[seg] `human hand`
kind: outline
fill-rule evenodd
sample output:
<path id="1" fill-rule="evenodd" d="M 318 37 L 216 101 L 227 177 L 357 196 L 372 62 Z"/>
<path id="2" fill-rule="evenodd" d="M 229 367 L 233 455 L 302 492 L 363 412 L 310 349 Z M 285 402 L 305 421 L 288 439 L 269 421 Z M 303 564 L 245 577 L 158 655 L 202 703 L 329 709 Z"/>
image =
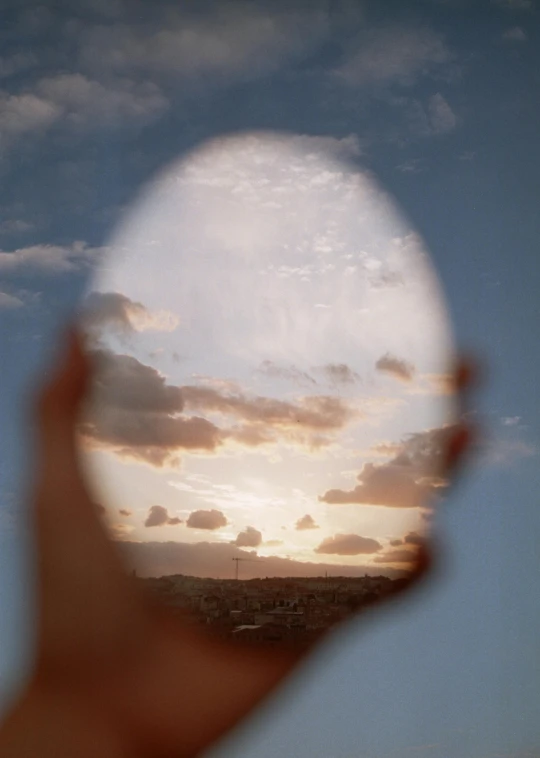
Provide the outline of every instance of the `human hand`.
<path id="1" fill-rule="evenodd" d="M 307 651 L 246 649 L 215 640 L 185 626 L 165 608 L 153 603 L 130 579 L 84 482 L 76 445 L 76 426 L 80 407 L 89 384 L 90 368 L 79 336 L 73 331 L 64 364 L 40 396 L 37 408 L 38 455 L 32 504 L 36 528 L 38 599 L 38 634 L 34 669 L 27 689 L 0 729 L 0 758 L 56 757 L 100 758 L 192 758 L 208 748 L 257 706 L 298 664 Z M 448 475 L 454 475 L 471 440 L 471 427 L 461 424 L 450 442 L 446 458 Z M 418 547 L 416 568 L 398 590 L 401 595 L 425 575 L 433 560 L 427 546 Z M 472 366 L 463 363 L 456 372 L 456 385 L 462 399 L 473 380 Z"/>

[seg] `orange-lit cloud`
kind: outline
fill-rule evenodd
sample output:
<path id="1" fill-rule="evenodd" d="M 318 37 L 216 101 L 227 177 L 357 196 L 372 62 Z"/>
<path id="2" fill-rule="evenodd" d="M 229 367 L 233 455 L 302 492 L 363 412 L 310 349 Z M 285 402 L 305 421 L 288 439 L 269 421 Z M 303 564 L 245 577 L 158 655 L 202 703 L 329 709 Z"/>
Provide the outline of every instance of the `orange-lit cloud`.
<path id="1" fill-rule="evenodd" d="M 186 522 L 187 526 L 195 529 L 216 530 L 228 524 L 228 522 L 225 516 L 221 511 L 214 509 L 210 510 L 199 510 L 191 512 Z"/>
<path id="2" fill-rule="evenodd" d="M 131 511 L 127 509 L 119 509 L 119 513 L 123 516 L 125 516 L 127 517 L 132 515 L 132 511 Z"/>
<path id="3" fill-rule="evenodd" d="M 142 303 L 133 301 L 128 297 L 118 292 L 92 292 L 85 299 L 82 306 L 80 324 L 90 337 L 100 337 L 105 330 L 111 330 L 122 335 L 149 330 L 162 331 L 172 331 L 178 326 L 178 319 L 171 313 L 163 311 L 152 313 Z"/>
<path id="4" fill-rule="evenodd" d="M 234 542 L 235 545 L 239 547 L 250 547 L 255 548 L 261 545 L 262 541 L 262 533 L 258 530 L 251 526 L 248 526 L 247 528 L 238 534 Z"/>
<path id="5" fill-rule="evenodd" d="M 312 516 L 307 514 L 298 520 L 295 525 L 295 529 L 300 530 L 304 530 L 315 529 L 320 528 L 315 522 Z"/>
<path id="6" fill-rule="evenodd" d="M 185 451 L 212 453 L 227 443 L 248 447 L 275 444 L 281 442 L 316 449 L 329 444 L 332 436 L 360 415 L 341 398 L 323 395 L 301 397 L 294 402 L 259 396 L 250 396 L 227 385 L 208 386 L 208 381 L 205 385 L 177 386 L 167 384 L 165 377 L 155 369 L 130 356 L 99 348 L 88 352 L 96 367 L 94 384 L 91 397 L 79 426 L 79 432 L 86 446 L 109 449 L 119 457 L 139 460 L 156 467 L 179 463 L 178 455 Z M 217 427 L 215 420 L 216 416 L 223 418 L 223 427 Z M 198 412 L 202 415 L 186 415 L 189 410 Z M 201 414 L 212 416 L 212 421 Z"/>
<path id="7" fill-rule="evenodd" d="M 396 378 L 407 382 L 411 380 L 415 370 L 414 365 L 387 353 L 378 360 L 375 365 L 377 369 L 390 374 Z"/>
<path id="8" fill-rule="evenodd" d="M 378 552 L 383 547 L 380 543 L 373 539 L 354 534 L 338 534 L 324 539 L 314 552 L 321 554 L 351 555 L 370 554 Z"/>
<path id="9" fill-rule="evenodd" d="M 416 553 L 412 550 L 407 550 L 403 549 L 401 550 L 392 550 L 374 558 L 374 563 L 412 564 L 416 559 Z"/>
<path id="10" fill-rule="evenodd" d="M 359 484 L 352 490 L 331 489 L 319 497 L 319 501 L 331 504 L 364 504 L 403 508 L 414 508 L 425 504 L 427 499 L 444 488 L 446 481 L 438 474 L 442 471 L 449 440 L 457 428 L 454 424 L 410 435 L 402 442 L 399 453 L 387 463 L 380 464 L 366 463 L 358 475 Z"/>
<path id="11" fill-rule="evenodd" d="M 183 522 L 181 520 L 175 517 L 174 518 L 170 517 L 166 508 L 162 506 L 156 505 L 150 508 L 148 515 L 144 523 L 145 527 L 154 527 L 168 525 L 176 525 Z"/>

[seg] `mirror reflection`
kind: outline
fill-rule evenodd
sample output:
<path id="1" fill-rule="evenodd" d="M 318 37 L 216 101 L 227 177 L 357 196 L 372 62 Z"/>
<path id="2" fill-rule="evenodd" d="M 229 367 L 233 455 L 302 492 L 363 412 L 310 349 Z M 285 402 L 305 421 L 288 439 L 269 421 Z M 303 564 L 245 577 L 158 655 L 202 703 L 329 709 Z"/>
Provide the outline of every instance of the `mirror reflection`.
<path id="1" fill-rule="evenodd" d="M 81 321 L 97 374 L 79 429 L 80 450 L 96 502 L 135 579 L 187 621 L 225 639 L 250 644 L 308 644 L 333 626 L 386 594 L 407 577 L 446 483 L 441 455 L 457 413 L 449 374 L 455 357 L 449 321 L 440 285 L 422 240 L 369 172 L 358 166 L 362 149 L 357 140 L 258 132 L 224 136 L 206 143 L 158 176 L 126 214 L 81 306 Z"/>

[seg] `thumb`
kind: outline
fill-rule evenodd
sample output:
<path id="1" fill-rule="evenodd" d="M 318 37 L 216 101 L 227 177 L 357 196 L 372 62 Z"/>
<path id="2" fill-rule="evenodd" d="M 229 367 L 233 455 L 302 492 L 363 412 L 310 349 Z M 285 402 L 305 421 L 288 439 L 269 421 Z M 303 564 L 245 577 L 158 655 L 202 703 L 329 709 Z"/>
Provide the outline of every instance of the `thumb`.
<path id="1" fill-rule="evenodd" d="M 125 641 L 136 638 L 142 622 L 142 610 L 119 554 L 99 517 L 81 472 L 76 434 L 78 414 L 91 378 L 90 366 L 82 345 L 82 339 L 74 329 L 70 328 L 64 357 L 56 373 L 40 394 L 37 404 L 37 466 L 34 499 L 38 561 L 40 664 L 46 668 L 74 672 L 83 664 L 88 667 L 119 656 L 119 650 L 129 648 Z M 130 627 L 136 633 L 128 635 Z"/>

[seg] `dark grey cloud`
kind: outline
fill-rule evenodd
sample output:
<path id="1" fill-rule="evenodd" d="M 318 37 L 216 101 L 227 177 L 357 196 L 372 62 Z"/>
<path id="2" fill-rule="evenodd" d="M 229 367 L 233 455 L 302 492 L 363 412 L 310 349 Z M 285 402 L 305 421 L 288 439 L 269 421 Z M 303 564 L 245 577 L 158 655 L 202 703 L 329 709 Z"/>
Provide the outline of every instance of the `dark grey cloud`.
<path id="1" fill-rule="evenodd" d="M 319 369 L 324 375 L 326 379 L 335 384 L 340 385 L 351 385 L 361 380 L 359 374 L 357 373 L 347 365 L 343 363 L 336 364 L 331 363 L 324 366 Z"/>
<path id="2" fill-rule="evenodd" d="M 176 525 L 182 523 L 182 521 L 176 517 L 170 517 L 166 508 L 162 506 L 156 505 L 150 508 L 148 515 L 144 523 L 145 527 L 154 527 L 168 525 Z"/>
<path id="3" fill-rule="evenodd" d="M 191 512 L 185 524 L 192 529 L 216 530 L 227 525 L 228 522 L 224 514 L 220 511 L 216 509 L 210 510 L 198 510 Z"/>
<path id="4" fill-rule="evenodd" d="M 79 432 L 86 445 L 109 449 L 121 458 L 133 458 L 157 467 L 176 461 L 179 452 L 189 450 L 212 452 L 223 442 L 222 434 L 216 426 L 204 418 L 181 415 L 184 405 L 181 388 L 167 384 L 165 378 L 155 369 L 128 355 L 121 355 L 105 349 L 89 350 L 89 357 L 95 365 L 94 380 L 89 400 L 79 425 Z"/>
<path id="5" fill-rule="evenodd" d="M 302 518 L 298 519 L 295 525 L 295 529 L 300 530 L 316 529 L 319 528 L 312 516 L 306 513 Z"/>
<path id="6" fill-rule="evenodd" d="M 262 541 L 262 533 L 258 530 L 251 526 L 248 526 L 247 528 L 238 534 L 234 542 L 237 547 L 250 547 L 255 548 L 261 545 Z"/>
<path id="7" fill-rule="evenodd" d="M 294 366 L 283 366 L 269 360 L 264 360 L 258 368 L 257 372 L 270 378 L 287 381 L 300 386 L 311 386 L 317 384 L 316 380 L 307 372 L 301 370 Z"/>
<path id="8" fill-rule="evenodd" d="M 314 552 L 321 554 L 355 555 L 364 554 L 372 554 L 377 552 L 383 547 L 380 543 L 373 539 L 354 534 L 338 534 L 324 539 Z"/>
<path id="9" fill-rule="evenodd" d="M 180 452 L 191 450 L 212 453 L 228 441 L 249 447 L 285 442 L 314 449 L 330 443 L 332 435 L 358 415 L 343 399 L 324 395 L 302 397 L 293 402 L 258 396 L 249 396 L 242 391 L 204 385 L 170 386 L 160 372 L 130 356 L 99 347 L 87 351 L 95 367 L 93 387 L 78 430 L 88 446 L 101 447 L 113 451 L 117 456 L 137 459 L 158 467 L 177 461 Z M 223 429 L 201 416 L 188 416 L 188 410 L 223 416 Z M 114 312 L 121 301 L 115 299 L 110 302 Z"/>
<path id="10" fill-rule="evenodd" d="M 374 562 L 380 564 L 378 563 L 386 564 L 391 563 L 396 564 L 404 564 L 412 566 L 416 560 L 417 554 L 412 550 L 392 550 L 374 558 Z"/>
<path id="11" fill-rule="evenodd" d="M 447 481 L 441 478 L 449 442 L 458 427 L 454 425 L 447 426 L 409 435 L 401 444 L 398 454 L 388 462 L 378 465 L 371 463 L 365 464 L 357 477 L 359 484 L 352 490 L 331 489 L 319 497 L 319 501 L 331 504 L 365 504 L 390 507 L 413 508 L 424 505 L 429 498 L 441 492 L 447 486 Z"/>
<path id="12" fill-rule="evenodd" d="M 387 353 L 377 360 L 375 367 L 380 371 L 386 372 L 403 381 L 410 381 L 415 371 L 414 365 Z"/>
<path id="13" fill-rule="evenodd" d="M 425 540 L 421 535 L 414 531 L 408 533 L 404 538 L 404 543 L 408 545 L 417 545 L 415 546 L 423 545 Z"/>
<path id="14" fill-rule="evenodd" d="M 83 329 L 92 333 L 96 331 L 100 333 L 106 328 L 111 328 L 121 333 L 131 333 L 135 331 L 134 318 L 143 316 L 150 316 L 149 312 L 142 303 L 136 302 L 118 292 L 91 292 L 82 303 L 80 323 Z"/>

